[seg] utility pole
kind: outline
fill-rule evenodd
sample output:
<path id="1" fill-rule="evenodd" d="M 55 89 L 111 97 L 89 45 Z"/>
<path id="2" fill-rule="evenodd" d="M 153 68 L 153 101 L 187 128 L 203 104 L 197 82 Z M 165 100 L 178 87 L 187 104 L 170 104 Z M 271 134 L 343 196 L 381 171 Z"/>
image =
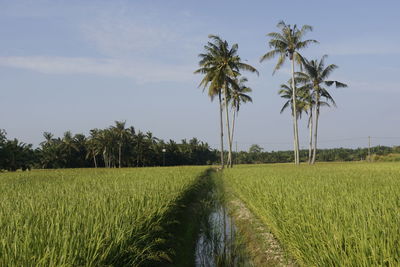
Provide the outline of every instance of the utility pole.
<path id="1" fill-rule="evenodd" d="M 368 136 L 368 161 L 371 162 L 371 150 L 370 152 L 371 144 L 371 138 L 372 137 Z"/>

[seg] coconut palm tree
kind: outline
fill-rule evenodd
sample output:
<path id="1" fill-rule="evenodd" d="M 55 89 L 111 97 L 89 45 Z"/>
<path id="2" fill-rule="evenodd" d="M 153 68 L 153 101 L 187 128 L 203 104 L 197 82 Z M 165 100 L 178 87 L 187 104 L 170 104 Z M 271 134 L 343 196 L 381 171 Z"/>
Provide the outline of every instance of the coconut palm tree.
<path id="1" fill-rule="evenodd" d="M 234 44 L 230 47 L 227 41 L 222 40 L 219 36 L 213 35 L 209 35 L 210 40 L 204 48 L 206 53 L 199 54 L 200 60 L 199 64 L 200 68 L 194 72 L 204 74 L 204 77 L 199 86 L 203 86 L 203 88 L 209 87 L 208 95 L 212 98 L 216 95 L 219 95 L 220 107 L 221 144 L 221 164 L 224 168 L 223 159 L 223 133 L 222 110 L 222 102 L 221 95 L 224 94 L 224 103 L 226 114 L 226 123 L 228 135 L 227 136 L 229 146 L 228 163 L 231 158 L 232 152 L 231 134 L 230 133 L 228 104 L 229 84 L 233 83 L 234 79 L 240 76 L 240 71 L 244 70 L 259 74 L 257 70 L 249 64 L 243 63 L 238 55 L 238 45 Z"/>
<path id="2" fill-rule="evenodd" d="M 142 165 L 144 166 L 143 162 L 144 162 L 143 156 L 143 152 L 144 148 L 143 148 L 146 138 L 145 134 L 139 130 L 137 134 L 135 135 L 136 153 L 136 166 L 139 167 L 139 162 L 142 161 Z"/>
<path id="3" fill-rule="evenodd" d="M 126 122 L 119 121 L 115 121 L 115 126 L 113 127 L 112 128 L 116 135 L 118 139 L 117 144 L 118 142 L 118 164 L 119 168 L 121 168 L 122 152 L 122 147 L 128 137 L 129 134 L 127 130 L 125 127 Z"/>
<path id="4" fill-rule="evenodd" d="M 295 25 L 293 26 L 289 25 L 282 21 L 276 26 L 282 31 L 280 32 L 272 32 L 266 35 L 271 38 L 269 42 L 269 46 L 272 50 L 268 52 L 261 57 L 260 62 L 271 59 L 278 55 L 278 61 L 274 69 L 273 74 L 285 63 L 287 56 L 291 62 L 292 86 L 292 96 L 294 116 L 293 115 L 294 133 L 294 144 L 295 164 L 299 164 L 299 145 L 297 115 L 296 101 L 295 74 L 294 63 L 302 64 L 302 57 L 299 51 L 305 48 L 312 43 L 317 43 L 317 40 L 303 40 L 304 36 L 307 32 L 312 31 L 312 27 L 308 25 L 303 25 L 300 29 Z"/>
<path id="5" fill-rule="evenodd" d="M 75 142 L 76 140 L 74 136 L 72 135 L 71 131 L 66 131 L 63 136 L 61 146 L 61 150 L 63 154 L 64 159 L 66 163 L 67 167 L 71 167 L 72 155 L 74 151 L 78 151 L 78 148 Z"/>
<path id="6" fill-rule="evenodd" d="M 294 112 L 293 103 L 293 92 L 292 81 L 290 80 L 285 84 L 281 84 L 280 89 L 278 93 L 281 97 L 282 98 L 286 100 L 280 111 L 281 114 L 288 108 L 290 107 L 292 117 L 297 116 L 297 120 L 301 118 L 303 112 L 307 112 L 308 104 L 306 100 L 307 95 L 305 91 L 305 87 L 301 88 L 297 88 L 297 83 L 295 79 L 297 91 L 296 92 L 296 112 Z M 295 135 L 295 128 L 293 124 L 293 131 Z M 293 144 L 296 146 L 296 143 Z"/>
<path id="7" fill-rule="evenodd" d="M 297 88 L 296 93 L 296 107 L 297 111 L 295 112 L 294 113 L 292 97 L 293 97 L 293 91 L 292 82 L 290 81 L 289 80 L 287 84 L 281 84 L 278 93 L 280 97 L 286 100 L 279 113 L 283 113 L 286 109 L 290 107 L 291 111 L 291 115 L 294 116 L 296 113 L 297 119 L 301 119 L 302 113 L 307 111 L 307 104 L 305 101 L 305 95 L 301 92 L 300 88 Z"/>
<path id="8" fill-rule="evenodd" d="M 318 125 L 320 110 L 321 106 L 327 105 L 329 101 L 336 107 L 336 103 L 330 94 L 328 88 L 333 85 L 337 88 L 343 88 L 348 86 L 341 82 L 333 80 L 327 80 L 333 71 L 339 67 L 335 64 L 331 64 L 325 67 L 325 59 L 328 57 L 325 55 L 319 60 L 312 60 L 302 59 L 303 62 L 304 72 L 297 73 L 297 76 L 306 83 L 307 86 L 312 90 L 314 111 L 314 129 L 313 148 L 313 152 L 311 162 L 313 164 L 315 163 L 317 147 Z M 326 102 L 322 101 L 324 98 Z"/>
<path id="9" fill-rule="evenodd" d="M 86 142 L 87 150 L 86 159 L 91 158 L 93 159 L 94 165 L 96 169 L 98 166 L 96 157 L 100 154 L 101 150 L 101 145 L 99 142 L 98 138 L 99 134 L 99 130 L 97 129 L 93 129 L 91 130 L 90 131 L 90 135 L 89 140 L 88 138 Z"/>
<path id="10" fill-rule="evenodd" d="M 239 79 L 235 79 L 235 82 L 231 84 L 230 89 L 230 95 L 229 100 L 231 104 L 232 112 L 232 118 L 231 141 L 231 147 L 233 143 L 233 142 L 235 126 L 235 122 L 242 103 L 252 102 L 252 98 L 247 94 L 253 91 L 252 90 L 251 88 L 245 85 L 245 83 L 249 80 L 245 77 L 243 77 Z M 229 162 L 231 168 L 233 165 L 233 160 Z"/>

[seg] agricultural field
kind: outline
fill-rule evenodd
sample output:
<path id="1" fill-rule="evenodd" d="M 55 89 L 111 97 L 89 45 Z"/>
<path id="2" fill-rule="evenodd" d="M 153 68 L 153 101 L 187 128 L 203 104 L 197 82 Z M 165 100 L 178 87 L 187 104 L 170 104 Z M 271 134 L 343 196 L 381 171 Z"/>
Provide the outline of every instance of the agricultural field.
<path id="1" fill-rule="evenodd" d="M 219 218 L 224 218 L 222 230 L 201 228 L 202 220 L 216 219 L 216 210 L 179 215 L 175 212 L 190 207 L 194 210 L 200 210 L 214 201 L 209 196 L 220 198 L 226 195 L 238 200 L 275 236 L 287 257 L 301 266 L 398 266 L 400 262 L 400 164 L 388 163 L 321 163 L 314 166 L 285 164 L 253 165 L 240 165 L 219 173 L 203 167 L 134 168 L 126 169 L 88 169 L 36 170 L 29 172 L 0 173 L 0 266 L 191 266 L 189 260 L 194 263 L 194 251 L 199 233 L 215 232 L 216 236 L 209 238 L 215 243 L 215 237 L 222 242 L 226 241 L 224 236 L 218 236 L 235 223 L 225 215 L 225 210 L 218 206 L 218 210 L 224 211 Z M 218 255 L 223 260 L 242 257 L 240 253 L 226 256 L 224 246 L 229 244 L 213 244 L 225 254 Z M 242 243 L 243 259 L 247 261 L 246 243 Z M 216 201 L 229 206 L 230 202 Z M 208 187 L 201 187 L 204 180 Z"/>
<path id="2" fill-rule="evenodd" d="M 287 164 L 265 165 L 245 165 L 224 171 L 224 179 L 226 187 L 246 204 L 249 209 L 272 231 L 288 254 L 294 258 L 301 266 L 400 266 L 400 165 L 395 163 L 322 163 L 315 166 L 302 165 L 295 166 Z"/>
<path id="3" fill-rule="evenodd" d="M 164 225 L 165 215 L 184 193 L 189 190 L 206 167 L 173 167 L 167 168 L 120 169 L 82 169 L 54 170 L 8 173 L 0 173 L 0 266 L 88 266 L 111 265 L 139 265 L 149 258 L 168 257 L 168 253 L 159 252 L 156 247 L 166 241 L 159 236 Z M 159 232 L 155 237 L 151 234 L 155 232 Z"/>

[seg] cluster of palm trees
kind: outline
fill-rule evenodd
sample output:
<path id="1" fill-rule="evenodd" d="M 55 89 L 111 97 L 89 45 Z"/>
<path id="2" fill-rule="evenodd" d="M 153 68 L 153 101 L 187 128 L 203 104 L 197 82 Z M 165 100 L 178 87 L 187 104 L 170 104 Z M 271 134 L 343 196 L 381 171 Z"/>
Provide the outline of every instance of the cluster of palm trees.
<path id="1" fill-rule="evenodd" d="M 321 106 L 330 106 L 329 103 L 335 106 L 337 105 L 327 89 L 333 85 L 337 88 L 342 87 L 348 87 L 343 83 L 327 79 L 338 66 L 334 64 L 325 65 L 326 54 L 320 59 L 308 60 L 300 54 L 300 50 L 304 49 L 313 43 L 319 43 L 312 39 L 304 40 L 304 37 L 307 32 L 312 31 L 312 26 L 306 25 L 299 28 L 295 25 L 291 26 L 282 21 L 277 25 L 281 32 L 272 32 L 266 35 L 270 37 L 269 44 L 271 50 L 261 57 L 260 62 L 276 57 L 278 57 L 278 61 L 274 69 L 273 73 L 281 68 L 288 57 L 291 63 L 291 78 L 286 84 L 282 84 L 279 93 L 281 97 L 287 100 L 281 110 L 281 112 L 290 106 L 293 120 L 294 144 L 294 154 L 295 164 L 300 164 L 298 125 L 298 121 L 303 112 L 308 113 L 309 143 L 309 155 L 308 160 L 309 164 L 315 164 L 317 149 L 318 124 Z M 295 72 L 295 64 L 299 65 L 301 72 Z"/>
<path id="2" fill-rule="evenodd" d="M 151 132 L 144 133 L 139 130 L 137 134 L 133 126 L 126 129 L 125 122 L 119 121 L 115 121 L 115 125 L 105 129 L 92 129 L 90 132 L 90 136 L 88 140 L 88 152 L 87 157 L 93 159 L 94 166 L 97 167 L 98 164 L 96 159 L 100 156 L 105 166 L 109 168 L 114 167 L 121 167 L 129 165 L 140 166 L 146 166 L 151 158 L 146 156 L 151 152 L 156 150 L 156 144 L 158 143 L 159 139 L 153 136 Z M 135 157 L 132 157 L 130 151 L 134 150 Z"/>
<path id="3" fill-rule="evenodd" d="M 194 74 L 205 74 L 199 86 L 204 88 L 208 88 L 208 94 L 212 101 L 218 95 L 219 105 L 220 129 L 220 142 L 221 146 L 220 151 L 220 158 L 222 169 L 225 165 L 224 156 L 224 142 L 223 138 L 224 134 L 223 112 L 225 108 L 225 120 L 227 136 L 228 148 L 227 167 L 233 167 L 232 152 L 235 126 L 235 122 L 242 103 L 252 102 L 252 98 L 248 94 L 253 90 L 246 85 L 247 78 L 242 76 L 241 71 L 247 71 L 258 74 L 258 71 L 252 66 L 243 62 L 238 54 L 238 44 L 233 44 L 231 47 L 228 42 L 215 35 L 209 35 L 209 41 L 204 47 L 204 53 L 199 54 L 200 59 L 199 64 L 200 68 Z"/>
<path id="4" fill-rule="evenodd" d="M 0 129 L 0 170 L 15 171 L 18 169 L 27 170 L 25 169 L 30 169 L 34 162 L 34 152 L 31 144 L 27 144 L 19 141 L 15 138 L 11 140 L 7 139 L 7 135 L 5 130 Z"/>
<path id="5" fill-rule="evenodd" d="M 70 131 L 65 132 L 63 136 L 55 138 L 52 133 L 44 132 L 44 140 L 35 152 L 37 164 L 39 168 L 51 168 L 104 167 L 109 168 L 154 166 L 191 165 L 198 165 L 211 164 L 215 159 L 215 152 L 211 150 L 208 144 L 193 138 L 188 141 L 184 140 L 180 143 L 170 140 L 167 142 L 157 138 L 149 131 L 145 133 L 141 131 L 136 131 L 134 127 L 126 127 L 125 122 L 115 121 L 115 125 L 102 129 L 92 129 L 88 137 L 82 134 L 77 134 L 73 135 Z"/>
<path id="6" fill-rule="evenodd" d="M 260 62 L 278 57 L 278 61 L 273 70 L 273 74 L 282 67 L 287 58 L 291 64 L 291 78 L 286 84 L 282 84 L 279 93 L 286 100 L 281 112 L 290 107 L 293 120 L 293 126 L 294 160 L 295 164 L 300 164 L 298 121 L 303 113 L 308 113 L 308 124 L 310 137 L 308 162 L 312 164 L 316 162 L 318 122 L 320 114 L 320 107 L 325 106 L 336 105 L 328 90 L 329 86 L 348 87 L 343 83 L 328 79 L 330 75 L 338 66 L 332 64 L 325 66 L 326 54 L 319 60 L 307 60 L 299 51 L 318 41 L 312 39 L 304 40 L 305 33 L 312 31 L 312 27 L 308 25 L 300 27 L 289 25 L 282 21 L 277 26 L 281 31 L 268 33 L 270 50 L 261 57 Z M 219 36 L 209 35 L 210 40 L 204 47 L 204 52 L 200 54 L 199 69 L 194 72 L 205 75 L 200 84 L 204 89 L 208 87 L 208 93 L 212 101 L 217 95 L 219 102 L 220 130 L 221 140 L 220 158 L 222 168 L 224 167 L 223 112 L 224 107 L 228 146 L 228 152 L 227 165 L 232 167 L 232 149 L 235 120 L 241 103 L 252 102 L 251 96 L 246 95 L 252 90 L 245 85 L 247 79 L 241 76 L 240 71 L 248 71 L 259 74 L 257 70 L 249 64 L 243 63 L 237 53 L 239 45 L 235 44 L 230 47 L 227 41 L 222 40 Z M 295 65 L 300 66 L 300 72 L 295 72 Z M 229 105 L 231 108 L 232 123 L 229 117 Z"/>

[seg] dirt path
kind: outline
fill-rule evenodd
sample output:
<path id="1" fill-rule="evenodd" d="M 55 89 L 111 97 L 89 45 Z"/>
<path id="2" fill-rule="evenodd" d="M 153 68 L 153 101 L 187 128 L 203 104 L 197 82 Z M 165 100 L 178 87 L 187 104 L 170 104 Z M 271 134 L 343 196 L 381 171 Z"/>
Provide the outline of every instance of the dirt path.
<path id="1" fill-rule="evenodd" d="M 288 258 L 278 241 L 261 221 L 248 209 L 244 203 L 237 198 L 233 198 L 228 204 L 231 211 L 240 235 L 241 235 L 250 255 L 251 255 L 254 266 L 298 266 L 294 261 Z"/>

